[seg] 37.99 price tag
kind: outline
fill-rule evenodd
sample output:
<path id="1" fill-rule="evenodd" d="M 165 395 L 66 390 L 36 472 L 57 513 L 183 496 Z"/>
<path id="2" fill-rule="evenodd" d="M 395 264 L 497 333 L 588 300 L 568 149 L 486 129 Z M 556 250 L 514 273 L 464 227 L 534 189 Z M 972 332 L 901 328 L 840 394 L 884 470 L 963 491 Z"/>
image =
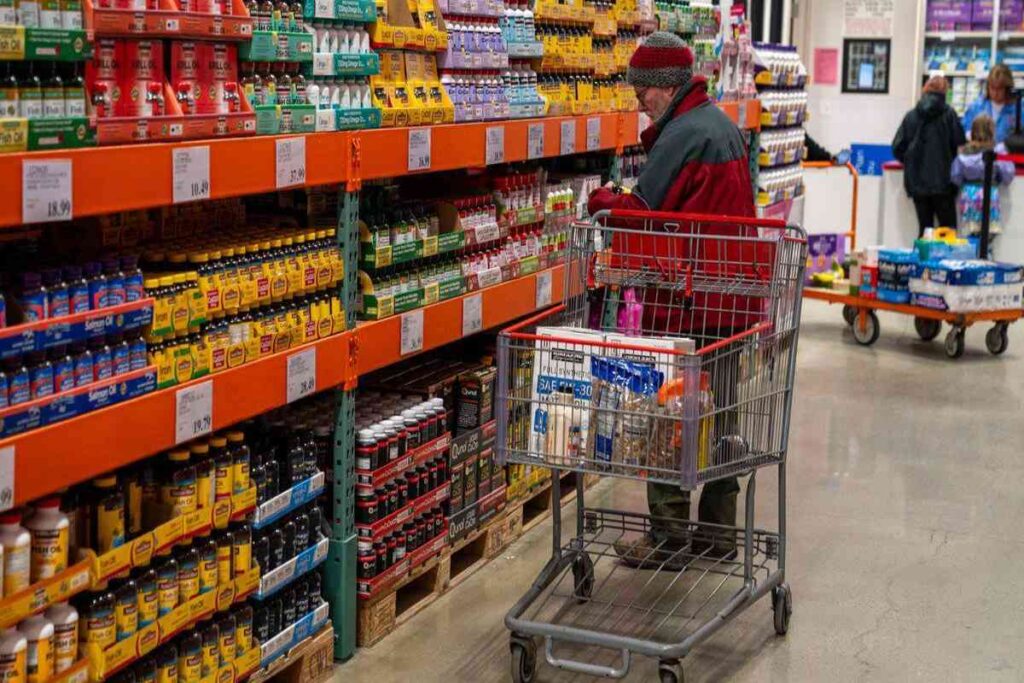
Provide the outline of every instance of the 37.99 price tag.
<path id="1" fill-rule="evenodd" d="M 316 392 L 316 348 L 313 347 L 290 355 L 287 359 L 286 392 L 286 397 L 288 404 Z"/>
<path id="2" fill-rule="evenodd" d="M 412 311 L 401 315 L 400 342 L 400 355 L 406 355 L 423 350 L 423 336 L 424 314 L 423 308 Z"/>
<path id="3" fill-rule="evenodd" d="M 431 166 L 431 130 L 428 128 L 415 128 L 408 131 L 408 171 L 428 170 Z"/>
<path id="4" fill-rule="evenodd" d="M 212 407 L 213 385 L 212 381 L 208 381 L 180 389 L 176 392 L 175 433 L 175 443 L 179 444 L 212 432 Z"/>
<path id="5" fill-rule="evenodd" d="M 505 148 L 504 144 L 505 130 L 504 126 L 487 127 L 485 140 L 486 144 L 485 159 L 486 165 L 490 165 L 503 163 L 505 158 Z"/>
<path id="6" fill-rule="evenodd" d="M 570 155 L 576 153 L 576 124 L 575 120 L 566 120 L 561 122 L 560 129 L 560 155 Z"/>
<path id="7" fill-rule="evenodd" d="M 535 123 L 528 126 L 527 155 L 527 159 L 534 159 L 543 157 L 544 153 L 544 123 Z"/>
<path id="8" fill-rule="evenodd" d="M 210 175 L 210 146 L 191 147 L 177 148 L 172 150 L 172 168 L 173 202 L 177 203 L 209 199 L 211 190 Z"/>
<path id="9" fill-rule="evenodd" d="M 72 163 L 70 159 L 41 161 L 24 161 L 22 177 L 22 223 L 34 223 L 72 220 L 73 216 L 72 175 Z"/>
<path id="10" fill-rule="evenodd" d="M 482 331 L 482 294 L 476 294 L 463 298 L 462 332 L 463 336 L 469 336 Z"/>
<path id="11" fill-rule="evenodd" d="M 550 269 L 537 273 L 536 280 L 536 292 L 535 307 L 538 309 L 546 307 L 551 304 L 552 294 L 552 281 Z"/>
<path id="12" fill-rule="evenodd" d="M 592 117 L 587 119 L 586 130 L 586 147 L 587 151 L 594 151 L 600 149 L 601 135 L 601 119 L 598 117 Z"/>
<path id="13" fill-rule="evenodd" d="M 15 498 L 15 446 L 0 447 L 0 513 L 13 507 Z"/>
<path id="14" fill-rule="evenodd" d="M 306 146 L 304 137 L 294 137 L 276 140 L 276 188 L 283 188 L 306 184 Z"/>

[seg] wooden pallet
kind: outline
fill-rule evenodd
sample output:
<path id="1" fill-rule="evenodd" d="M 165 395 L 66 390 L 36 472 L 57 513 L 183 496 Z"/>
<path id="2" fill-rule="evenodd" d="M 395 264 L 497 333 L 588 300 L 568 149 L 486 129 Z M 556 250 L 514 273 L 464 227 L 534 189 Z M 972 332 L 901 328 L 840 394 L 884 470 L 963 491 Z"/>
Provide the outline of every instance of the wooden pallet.
<path id="1" fill-rule="evenodd" d="M 507 507 L 520 509 L 522 533 L 526 533 L 542 523 L 548 518 L 551 512 L 551 482 L 549 481 L 531 489 L 526 495 L 509 502 Z M 599 481 L 598 477 L 573 471 L 566 471 L 561 476 L 560 504 L 563 505 L 574 500 L 577 494 L 576 487 L 576 481 L 579 476 L 584 476 L 585 487 L 589 488 Z"/>
<path id="2" fill-rule="evenodd" d="M 450 575 L 448 588 L 454 587 L 463 582 L 499 554 L 521 535 L 521 516 L 512 512 L 506 507 L 483 527 L 476 530 L 460 540 L 446 552 L 450 563 Z"/>
<path id="3" fill-rule="evenodd" d="M 265 681 L 271 681 L 275 683 L 324 683 L 333 677 L 334 651 L 334 630 L 329 622 L 316 635 L 303 641 L 283 656 L 271 663 L 267 669 L 258 671 L 250 677 L 249 683 L 261 683 Z"/>
<path id="4" fill-rule="evenodd" d="M 374 645 L 396 629 L 400 625 L 433 602 L 447 589 L 450 563 L 446 553 L 441 554 L 410 570 L 409 574 L 394 585 L 389 592 L 368 601 L 360 601 L 358 605 L 357 626 L 357 645 L 362 648 Z"/>

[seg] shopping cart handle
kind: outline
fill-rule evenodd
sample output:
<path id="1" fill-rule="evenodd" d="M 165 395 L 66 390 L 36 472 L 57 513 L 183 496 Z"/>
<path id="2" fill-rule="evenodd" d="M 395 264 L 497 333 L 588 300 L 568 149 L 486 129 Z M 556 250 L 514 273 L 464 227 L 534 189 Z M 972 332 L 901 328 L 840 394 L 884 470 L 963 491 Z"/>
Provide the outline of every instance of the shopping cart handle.
<path id="1" fill-rule="evenodd" d="M 733 216 L 718 214 L 700 214 L 676 212 L 630 210 L 623 209 L 613 209 L 608 212 L 612 218 L 639 219 L 654 219 L 696 222 L 702 224 L 739 224 L 750 226 L 782 228 L 786 228 L 786 222 L 778 219 Z M 603 212 L 600 212 L 593 217 L 596 221 Z"/>
<path id="2" fill-rule="evenodd" d="M 602 666 L 590 663 L 558 658 L 553 653 L 553 638 L 548 635 L 545 639 L 545 658 L 550 665 L 561 669 L 587 675 L 616 679 L 623 679 L 627 674 L 630 667 L 631 655 L 629 649 L 621 649 L 622 661 L 619 667 Z"/>

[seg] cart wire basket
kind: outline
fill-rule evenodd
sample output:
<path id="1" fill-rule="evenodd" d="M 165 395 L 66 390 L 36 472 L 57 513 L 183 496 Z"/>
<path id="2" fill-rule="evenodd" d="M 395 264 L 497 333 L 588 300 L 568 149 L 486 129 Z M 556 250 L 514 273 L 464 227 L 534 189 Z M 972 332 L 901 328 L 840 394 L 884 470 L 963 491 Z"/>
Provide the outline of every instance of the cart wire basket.
<path id="1" fill-rule="evenodd" d="M 532 681 L 537 663 L 535 638 L 544 638 L 547 663 L 566 670 L 620 679 L 627 674 L 632 652 L 660 659 L 662 681 L 681 681 L 680 658 L 755 600 L 772 591 L 776 631 L 786 632 L 792 596 L 784 581 L 785 467 L 806 246 L 804 231 L 773 220 L 614 210 L 573 225 L 567 252 L 564 303 L 502 331 L 498 338 L 497 453 L 503 463 L 577 471 L 576 534 L 562 544 L 559 476 L 552 476 L 553 554 L 528 593 L 508 612 L 514 681 Z M 641 480 L 687 491 L 714 480 L 747 476 L 743 526 L 665 519 L 629 512 L 586 507 L 582 474 Z M 756 469 L 776 465 L 779 479 L 778 531 L 765 531 L 753 526 Z M 598 647 L 621 653 L 617 662 L 605 665 L 555 652 L 555 645 Z M 630 550 L 632 538 L 653 537 L 641 556 Z"/>

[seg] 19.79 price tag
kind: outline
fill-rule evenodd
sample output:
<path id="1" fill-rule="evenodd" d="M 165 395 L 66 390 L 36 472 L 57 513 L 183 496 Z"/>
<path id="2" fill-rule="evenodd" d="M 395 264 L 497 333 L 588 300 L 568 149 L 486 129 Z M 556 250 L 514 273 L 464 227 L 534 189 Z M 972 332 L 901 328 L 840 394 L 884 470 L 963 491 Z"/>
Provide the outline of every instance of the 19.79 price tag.
<path id="1" fill-rule="evenodd" d="M 487 127 L 485 140 L 486 144 L 485 153 L 485 161 L 486 165 L 490 165 L 503 163 L 505 158 L 505 145 L 504 147 L 505 130 L 504 126 Z"/>
<path id="2" fill-rule="evenodd" d="M 575 120 L 566 120 L 561 122 L 560 129 L 560 155 L 570 155 L 576 153 L 576 124 Z"/>
<path id="3" fill-rule="evenodd" d="M 177 148 L 172 151 L 172 166 L 173 202 L 177 203 L 209 199 L 211 190 L 210 175 L 210 146 L 191 147 Z"/>
<path id="4" fill-rule="evenodd" d="M 290 403 L 312 394 L 316 391 L 316 348 L 314 347 L 290 355 L 287 359 L 286 392 L 287 403 Z"/>
<path id="5" fill-rule="evenodd" d="M 72 162 L 68 159 L 41 161 L 24 161 L 22 175 L 22 223 L 34 223 L 72 220 L 73 216 L 72 175 Z"/>
<path id="6" fill-rule="evenodd" d="M 536 292 L 535 307 L 538 309 L 546 307 L 551 304 L 552 294 L 552 282 L 550 269 L 537 273 L 536 280 Z"/>
<path id="7" fill-rule="evenodd" d="M 544 153 L 544 123 L 537 123 L 535 124 L 530 124 L 528 128 L 527 153 L 527 159 L 534 159 L 543 157 Z"/>
<path id="8" fill-rule="evenodd" d="M 598 117 L 592 117 L 587 119 L 586 130 L 586 147 L 587 151 L 594 151 L 599 149 L 601 140 L 601 119 Z"/>
<path id="9" fill-rule="evenodd" d="M 423 309 L 418 309 L 413 311 L 406 313 L 401 316 L 400 343 L 400 355 L 406 355 L 423 350 L 423 336 L 424 314 Z"/>
<path id="10" fill-rule="evenodd" d="M 276 188 L 282 188 L 306 184 L 306 149 L 304 136 L 276 140 Z"/>
<path id="11" fill-rule="evenodd" d="M 431 130 L 428 128 L 415 128 L 408 131 L 408 171 L 428 170 L 431 166 Z"/>
<path id="12" fill-rule="evenodd" d="M 180 389 L 176 392 L 175 433 L 175 443 L 179 444 L 212 432 L 212 406 L 213 384 L 211 380 Z"/>
<path id="13" fill-rule="evenodd" d="M 462 332 L 463 336 L 469 336 L 482 331 L 482 294 L 476 294 L 463 298 Z"/>

